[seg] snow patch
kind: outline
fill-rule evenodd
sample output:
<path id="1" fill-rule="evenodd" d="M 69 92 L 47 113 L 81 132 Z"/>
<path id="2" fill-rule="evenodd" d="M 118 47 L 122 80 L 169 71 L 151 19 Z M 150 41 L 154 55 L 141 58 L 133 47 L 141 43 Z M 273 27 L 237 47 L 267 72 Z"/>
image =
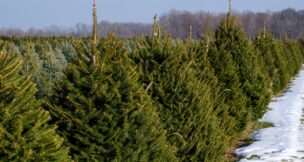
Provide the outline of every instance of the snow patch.
<path id="1" fill-rule="evenodd" d="M 282 161 L 287 162 L 304 162 L 304 127 L 301 121 L 304 107 L 304 69 L 302 69 L 299 74 L 292 83 L 290 89 L 282 96 L 273 99 L 273 100 L 269 105 L 270 110 L 266 113 L 260 121 L 273 123 L 274 127 L 267 128 L 258 130 L 251 135 L 257 140 L 257 141 L 245 147 L 240 148 L 236 150 L 237 156 L 244 158 L 239 162 L 260 162 L 264 161 L 269 162 L 278 162 Z"/>

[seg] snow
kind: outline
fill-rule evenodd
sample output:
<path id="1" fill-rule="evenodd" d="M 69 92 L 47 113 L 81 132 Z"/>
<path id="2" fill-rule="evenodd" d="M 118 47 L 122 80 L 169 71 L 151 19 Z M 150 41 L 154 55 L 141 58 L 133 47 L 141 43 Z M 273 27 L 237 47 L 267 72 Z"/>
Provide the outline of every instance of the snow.
<path id="1" fill-rule="evenodd" d="M 253 143 L 248 146 L 237 149 L 236 152 L 238 156 L 244 158 L 239 162 L 278 162 L 282 161 L 287 162 L 304 162 L 304 127 L 301 121 L 302 116 L 304 107 L 304 69 L 302 69 L 299 74 L 295 79 L 290 86 L 289 90 L 282 96 L 274 98 L 274 99 L 269 105 L 270 110 L 266 113 L 260 121 L 273 123 L 274 127 L 267 128 L 258 130 L 251 135 L 258 141 Z"/>

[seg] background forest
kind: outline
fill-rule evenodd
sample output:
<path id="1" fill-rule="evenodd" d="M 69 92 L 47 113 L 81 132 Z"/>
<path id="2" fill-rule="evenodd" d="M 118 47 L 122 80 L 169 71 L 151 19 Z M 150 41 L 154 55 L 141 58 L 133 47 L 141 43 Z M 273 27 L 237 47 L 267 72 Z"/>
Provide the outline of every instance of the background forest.
<path id="1" fill-rule="evenodd" d="M 242 25 L 246 34 L 252 38 L 254 38 L 260 29 L 264 24 L 265 19 L 266 21 L 266 27 L 277 39 L 282 39 L 286 36 L 295 39 L 302 38 L 304 34 L 303 24 L 304 12 L 303 10 L 295 10 L 290 8 L 281 11 L 273 12 L 249 12 L 234 12 L 233 14 L 237 16 L 239 21 Z M 183 39 L 188 38 L 189 32 L 189 25 L 192 25 L 193 31 L 193 38 L 201 38 L 204 33 L 204 25 L 210 15 L 212 15 L 212 19 L 210 19 L 210 28 L 215 29 L 226 15 L 226 13 L 218 13 L 218 14 L 203 12 L 194 12 L 173 10 L 168 13 L 160 16 L 159 20 L 163 30 L 170 34 L 172 38 L 178 38 Z M 0 29 L 0 33 L 4 36 L 82 36 L 86 37 L 92 35 L 92 26 L 90 25 L 80 23 L 70 28 L 63 28 L 56 26 L 52 26 L 43 29 L 31 28 L 26 31 L 16 28 L 4 28 Z M 153 24 L 137 23 L 112 23 L 108 21 L 102 21 L 98 23 L 98 34 L 101 36 L 105 36 L 110 32 L 115 32 L 118 37 L 132 37 L 143 34 L 143 35 L 150 36 L 153 30 Z"/>

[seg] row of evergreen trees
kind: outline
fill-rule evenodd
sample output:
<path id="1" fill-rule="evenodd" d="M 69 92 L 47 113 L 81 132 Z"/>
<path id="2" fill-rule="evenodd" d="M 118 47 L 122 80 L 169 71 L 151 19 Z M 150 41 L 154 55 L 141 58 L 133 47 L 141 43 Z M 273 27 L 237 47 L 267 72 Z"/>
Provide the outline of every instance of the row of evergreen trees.
<path id="1" fill-rule="evenodd" d="M 227 154 L 233 143 L 250 122 L 259 119 L 267 109 L 270 98 L 284 89 L 290 80 L 300 70 L 304 57 L 304 41 L 287 40 L 279 41 L 273 38 L 270 32 L 261 31 L 254 40 L 250 40 L 232 15 L 228 15 L 214 33 L 208 30 L 202 40 L 173 40 L 155 24 L 153 37 L 138 37 L 127 40 L 117 37 L 112 33 L 94 43 L 88 39 L 72 38 L 25 38 L 21 39 L 3 38 L 0 44 L 3 52 L 0 56 L 0 140 L 0 160 L 9 161 L 144 161 L 229 161 Z M 11 53 L 18 53 L 26 61 L 22 64 L 17 56 Z M 40 95 L 35 97 L 37 83 Z M 42 54 L 38 58 L 35 53 Z"/>

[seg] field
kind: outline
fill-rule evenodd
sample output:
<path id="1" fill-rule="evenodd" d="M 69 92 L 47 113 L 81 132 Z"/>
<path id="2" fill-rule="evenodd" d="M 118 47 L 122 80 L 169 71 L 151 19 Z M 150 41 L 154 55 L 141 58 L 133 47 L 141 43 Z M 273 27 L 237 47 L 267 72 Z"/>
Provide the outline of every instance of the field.
<path id="1" fill-rule="evenodd" d="M 249 38 L 236 17 L 230 12 L 213 31 L 207 23 L 203 37 L 195 40 L 190 29 L 188 39 L 174 39 L 162 30 L 156 18 L 154 24 L 152 36 L 137 36 L 130 38 L 117 37 L 115 31 L 104 37 L 97 38 L 97 20 L 94 24 L 92 37 L 0 37 L 0 59 L 0 157 L 6 161 L 156 161 L 202 161 L 209 162 L 234 161 L 238 158 L 231 154 L 231 149 L 235 147 L 244 131 L 267 111 L 270 98 L 284 90 L 291 78 L 299 72 L 304 60 L 304 40 L 276 39 L 269 30 L 261 29 L 254 38 Z"/>

